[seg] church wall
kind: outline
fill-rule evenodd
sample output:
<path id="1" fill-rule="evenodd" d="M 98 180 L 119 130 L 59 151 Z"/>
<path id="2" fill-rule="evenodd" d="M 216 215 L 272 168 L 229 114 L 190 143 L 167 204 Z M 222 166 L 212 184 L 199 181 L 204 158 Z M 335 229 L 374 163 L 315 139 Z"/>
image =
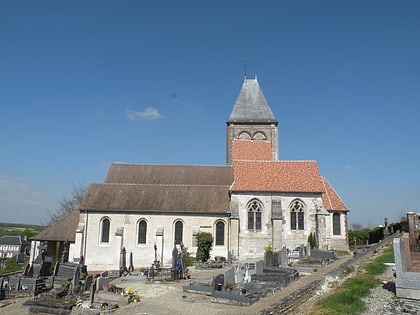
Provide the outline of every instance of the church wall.
<path id="1" fill-rule="evenodd" d="M 282 205 L 284 222 L 283 227 L 283 245 L 288 249 L 292 250 L 302 245 L 306 246 L 310 233 L 316 233 L 317 224 L 316 207 L 322 204 L 321 194 L 296 194 L 290 193 L 288 194 L 284 194 L 282 198 Z M 291 203 L 298 199 L 303 202 L 304 208 L 304 229 L 302 230 L 297 229 L 293 230 L 291 227 L 291 212 L 289 209 Z"/>
<path id="2" fill-rule="evenodd" d="M 345 212 L 341 212 L 340 215 L 341 231 L 340 235 L 334 235 L 333 232 L 333 228 L 332 217 L 333 213 L 331 212 L 327 219 L 329 223 L 328 222 L 329 231 L 328 240 L 328 244 L 327 249 L 332 250 L 342 250 L 347 251 L 349 250 L 348 241 L 348 224 L 347 219 L 348 221 L 347 213 Z"/>
<path id="3" fill-rule="evenodd" d="M 317 232 L 317 226 L 316 220 L 320 221 L 320 216 L 316 216 L 316 208 L 322 205 L 321 194 L 304 194 L 282 193 L 277 194 L 263 193 L 258 194 L 242 193 L 233 193 L 231 200 L 233 204 L 231 209 L 235 209 L 233 214 L 237 213 L 239 220 L 239 259 L 261 258 L 264 254 L 264 249 L 269 243 L 274 250 L 280 250 L 284 246 L 289 249 L 294 249 L 302 245 L 307 244 L 309 234 Z M 256 198 L 260 200 L 263 206 L 261 231 L 249 231 L 247 225 L 248 211 L 247 206 L 250 200 Z M 291 214 L 289 208 L 290 204 L 297 199 L 301 200 L 305 206 L 304 217 L 304 230 L 295 230 L 291 229 Z M 318 230 L 325 238 L 330 231 L 331 224 L 324 219 L 323 224 L 324 228 L 320 227 Z M 272 207 L 277 203 L 281 203 L 281 213 L 274 211 Z"/>
<path id="4" fill-rule="evenodd" d="M 264 254 L 264 249 L 267 245 L 272 243 L 271 209 L 271 202 L 272 198 L 271 195 L 235 194 L 232 198 L 232 202 L 237 203 L 238 214 L 239 218 L 239 259 L 241 260 L 251 258 L 261 258 Z M 261 231 L 248 231 L 247 220 L 248 213 L 247 206 L 248 202 L 254 198 L 256 198 L 261 201 L 263 206 Z"/>
<path id="5" fill-rule="evenodd" d="M 228 222 L 227 217 L 203 216 L 179 215 L 142 215 L 138 213 L 134 214 L 113 214 L 89 213 L 88 222 L 89 227 L 88 231 L 85 261 L 88 266 L 88 270 L 119 270 L 120 251 L 122 247 L 125 247 L 127 255 L 127 268 L 129 264 L 130 253 L 133 252 L 133 264 L 136 269 L 143 267 L 150 267 L 155 259 L 155 254 L 154 245 L 157 245 L 156 255 L 162 266 L 171 267 L 172 263 L 172 251 L 174 247 L 174 225 L 177 220 L 183 221 L 183 244 L 194 257 L 197 249 L 193 243 L 193 234 L 200 232 L 211 232 L 215 238 L 215 225 L 218 220 L 225 222 L 225 245 L 213 245 L 213 249 L 211 253 L 211 257 L 220 256 L 228 257 Z M 110 218 L 110 236 L 109 243 L 105 244 L 100 242 L 101 219 L 105 217 Z M 138 234 L 138 221 L 145 220 L 147 224 L 146 244 L 138 244 L 137 240 Z M 122 242 L 118 242 L 118 231 L 122 231 Z"/>

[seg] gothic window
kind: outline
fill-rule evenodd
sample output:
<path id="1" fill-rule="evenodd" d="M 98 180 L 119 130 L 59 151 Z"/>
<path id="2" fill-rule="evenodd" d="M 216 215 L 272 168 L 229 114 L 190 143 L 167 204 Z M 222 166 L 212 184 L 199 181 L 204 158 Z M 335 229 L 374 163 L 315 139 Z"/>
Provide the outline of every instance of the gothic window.
<path id="1" fill-rule="evenodd" d="M 181 221 L 177 221 L 175 224 L 175 235 L 174 233 L 175 244 L 181 244 L 183 240 L 183 223 Z"/>
<path id="2" fill-rule="evenodd" d="M 290 216 L 291 230 L 304 230 L 304 205 L 301 200 L 296 200 L 291 203 L 289 208 L 290 210 Z"/>
<path id="3" fill-rule="evenodd" d="M 146 244 L 147 227 L 147 223 L 145 220 L 141 220 L 138 225 L 138 238 L 137 243 L 140 244 Z"/>
<path id="4" fill-rule="evenodd" d="M 101 243 L 109 243 L 110 231 L 110 220 L 107 218 L 103 218 L 101 222 Z"/>
<path id="5" fill-rule="evenodd" d="M 224 239 L 225 237 L 225 223 L 221 221 L 218 221 L 216 224 L 216 231 L 215 236 L 216 234 L 215 241 L 215 245 L 224 245 L 225 241 Z"/>
<path id="6" fill-rule="evenodd" d="M 333 235 L 341 235 L 341 217 L 339 213 L 334 213 L 333 216 Z"/>
<path id="7" fill-rule="evenodd" d="M 255 199 L 254 199 L 249 202 L 247 206 L 248 214 L 248 230 L 255 231 L 261 231 L 262 227 L 262 212 L 263 208 L 262 204 L 259 200 Z"/>

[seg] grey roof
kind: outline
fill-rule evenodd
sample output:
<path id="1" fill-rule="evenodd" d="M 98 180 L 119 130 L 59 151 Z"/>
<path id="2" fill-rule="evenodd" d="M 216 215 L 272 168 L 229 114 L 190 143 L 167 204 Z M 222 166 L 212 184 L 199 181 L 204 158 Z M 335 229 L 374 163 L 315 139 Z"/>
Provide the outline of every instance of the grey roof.
<path id="1" fill-rule="evenodd" d="M 178 185 L 231 185 L 233 181 L 233 172 L 231 166 L 215 166 L 193 165 L 159 165 L 137 164 L 113 163 L 110 168 L 104 183 L 117 183 L 140 184 L 155 184 Z"/>
<path id="2" fill-rule="evenodd" d="M 5 235 L 1 237 L 0 238 L 0 244 L 11 245 L 21 245 L 22 243 L 21 237 L 19 236 L 15 236 Z"/>
<path id="3" fill-rule="evenodd" d="M 257 79 L 249 79 L 245 78 L 237 99 L 229 118 L 227 122 L 228 124 L 233 123 L 273 123 L 277 124 L 277 121 L 272 112 L 264 96 Z"/>
<path id="4" fill-rule="evenodd" d="M 47 241 L 68 241 L 75 242 L 75 233 L 77 226 L 79 223 L 79 216 L 80 212 L 77 208 L 53 224 L 47 227 L 39 233 L 30 238 L 34 240 Z"/>
<path id="5" fill-rule="evenodd" d="M 91 184 L 83 199 L 80 210 L 118 211 L 177 212 L 200 213 L 214 214 L 226 213 L 230 210 L 229 197 L 229 189 L 233 182 L 233 170 L 231 166 L 176 165 L 158 165 L 136 164 L 112 163 L 104 183 L 95 183 Z"/>
<path id="6" fill-rule="evenodd" d="M 91 184 L 82 202 L 80 209 L 83 210 L 112 211 L 121 211 L 128 212 L 143 211 L 155 213 L 174 212 L 215 214 L 226 213 L 230 210 L 229 197 L 229 185 L 171 185 L 139 184 Z"/>

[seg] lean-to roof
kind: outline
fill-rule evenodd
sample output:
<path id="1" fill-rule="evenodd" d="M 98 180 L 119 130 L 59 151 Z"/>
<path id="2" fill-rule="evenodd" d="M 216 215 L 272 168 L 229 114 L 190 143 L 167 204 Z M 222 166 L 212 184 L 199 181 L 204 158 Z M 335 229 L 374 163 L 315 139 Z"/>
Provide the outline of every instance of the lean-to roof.
<path id="1" fill-rule="evenodd" d="M 66 240 L 74 242 L 75 240 L 75 233 L 77 226 L 79 222 L 79 215 L 80 213 L 78 209 L 71 212 L 55 223 L 47 227 L 39 233 L 31 238 L 32 239 L 42 241 L 66 241 Z"/>

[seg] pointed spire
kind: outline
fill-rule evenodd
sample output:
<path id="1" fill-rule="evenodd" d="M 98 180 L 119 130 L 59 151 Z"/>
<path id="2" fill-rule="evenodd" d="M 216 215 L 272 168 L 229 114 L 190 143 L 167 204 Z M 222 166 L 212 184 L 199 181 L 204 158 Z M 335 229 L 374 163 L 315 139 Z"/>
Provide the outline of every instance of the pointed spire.
<path id="1" fill-rule="evenodd" d="M 245 76 L 243 84 L 233 108 L 233 109 L 227 122 L 228 124 L 233 123 L 275 123 L 277 126 L 277 121 L 272 112 L 264 96 L 256 77 L 253 79 L 247 79 Z"/>

